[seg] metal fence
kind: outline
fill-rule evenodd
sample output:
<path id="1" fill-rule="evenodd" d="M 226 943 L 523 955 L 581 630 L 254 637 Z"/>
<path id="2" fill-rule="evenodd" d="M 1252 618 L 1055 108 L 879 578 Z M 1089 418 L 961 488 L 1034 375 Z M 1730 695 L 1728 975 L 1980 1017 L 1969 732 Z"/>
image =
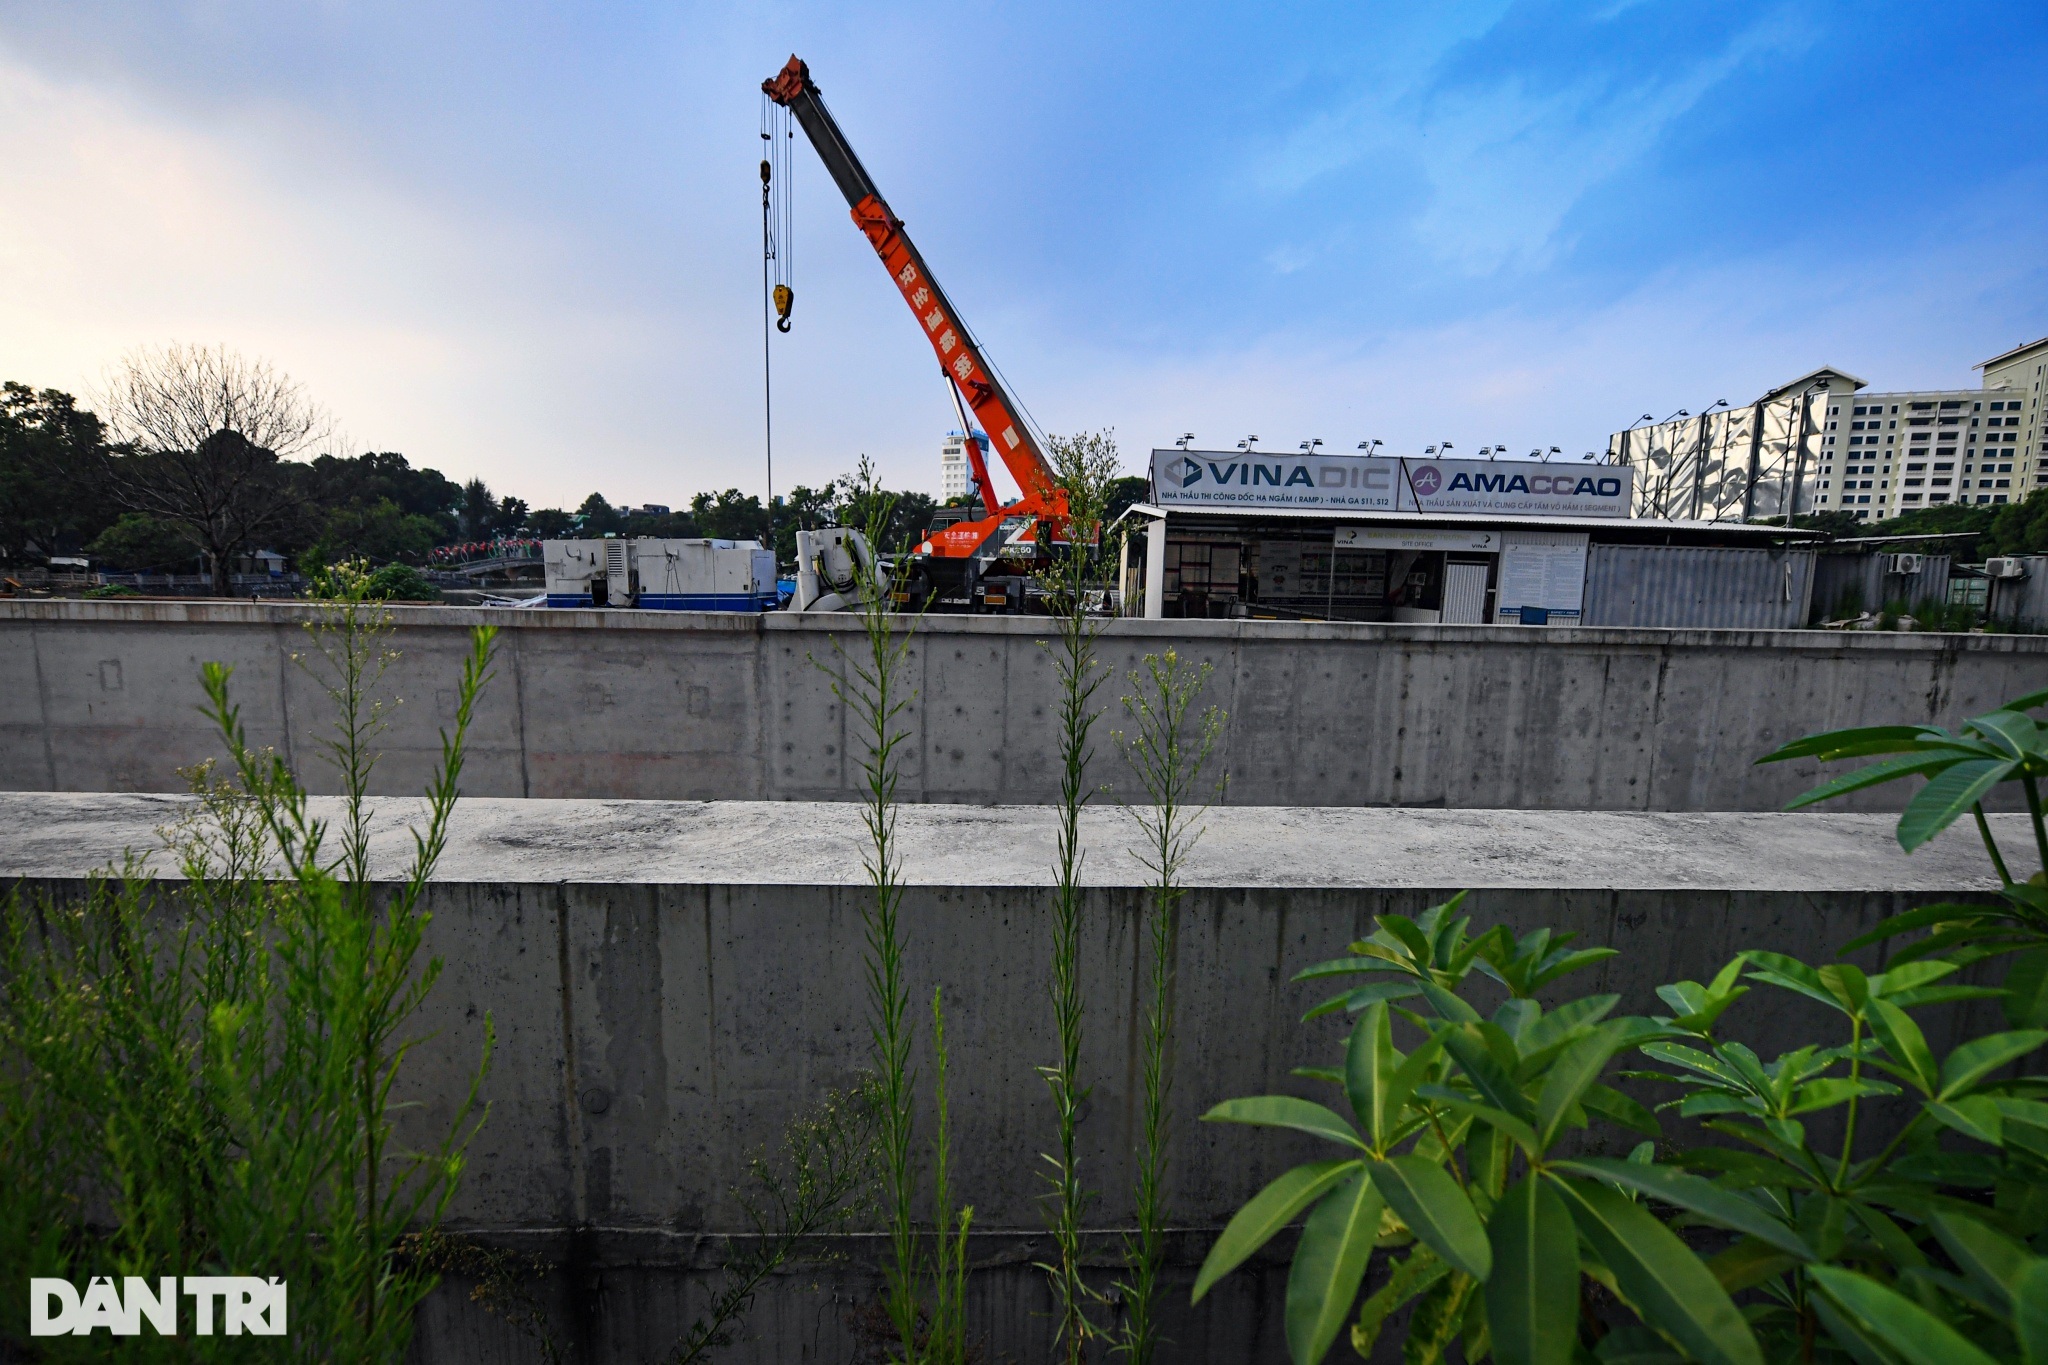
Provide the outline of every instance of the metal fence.
<path id="1" fill-rule="evenodd" d="M 1815 555 L 1812 551 L 1680 546 L 1594 545 L 1589 548 L 1583 624 L 1593 626 L 1765 629 L 1799 628 L 1805 626 L 1813 588 Z"/>

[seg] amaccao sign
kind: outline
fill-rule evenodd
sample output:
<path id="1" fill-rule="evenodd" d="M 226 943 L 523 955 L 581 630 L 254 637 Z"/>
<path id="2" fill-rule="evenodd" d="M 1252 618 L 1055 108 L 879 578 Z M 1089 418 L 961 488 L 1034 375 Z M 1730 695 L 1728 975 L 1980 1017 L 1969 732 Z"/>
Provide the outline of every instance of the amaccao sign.
<path id="1" fill-rule="evenodd" d="M 1615 517 L 1630 516 L 1633 470 L 1620 466 L 1417 460 L 1391 457 L 1297 456 L 1169 450 L 1152 451 L 1152 483 L 1161 507 L 1278 508 Z"/>

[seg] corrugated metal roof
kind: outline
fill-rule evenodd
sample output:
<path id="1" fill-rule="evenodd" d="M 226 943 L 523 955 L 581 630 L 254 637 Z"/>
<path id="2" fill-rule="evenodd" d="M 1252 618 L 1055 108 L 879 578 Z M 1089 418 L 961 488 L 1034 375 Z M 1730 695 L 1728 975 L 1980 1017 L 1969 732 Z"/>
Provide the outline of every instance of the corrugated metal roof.
<path id="1" fill-rule="evenodd" d="M 1819 540 L 1825 532 L 1737 522 L 1625 518 L 1417 513 L 1361 509 L 1173 507 L 1139 503 L 1128 511 L 1147 516 L 1165 516 L 1173 520 L 1208 518 L 1230 521 L 1275 519 L 1352 521 L 1404 525 L 1476 526 L 1651 532 L 1678 531 L 1772 539 Z"/>

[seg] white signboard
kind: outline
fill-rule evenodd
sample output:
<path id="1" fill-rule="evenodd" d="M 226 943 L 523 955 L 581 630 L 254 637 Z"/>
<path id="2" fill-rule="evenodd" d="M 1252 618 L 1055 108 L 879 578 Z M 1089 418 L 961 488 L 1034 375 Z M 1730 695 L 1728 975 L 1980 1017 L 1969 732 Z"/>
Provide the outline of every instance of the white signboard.
<path id="1" fill-rule="evenodd" d="M 1583 533 L 1508 531 L 1503 536 L 1496 596 L 1496 620 L 1522 621 L 1524 607 L 1575 617 L 1581 612 L 1589 538 Z"/>
<path id="2" fill-rule="evenodd" d="M 1167 449 L 1152 452 L 1152 483 L 1158 505 L 1169 508 L 1290 508 L 1339 511 L 1372 510 L 1497 515 L 1564 515 L 1626 518 L 1630 513 L 1633 469 L 1612 465 L 1410 459 L 1379 457 L 1221 453 Z"/>
<path id="3" fill-rule="evenodd" d="M 1345 525 L 1335 529 L 1335 545 L 1339 548 L 1496 553 L 1500 550 L 1502 532 L 1482 529 Z"/>

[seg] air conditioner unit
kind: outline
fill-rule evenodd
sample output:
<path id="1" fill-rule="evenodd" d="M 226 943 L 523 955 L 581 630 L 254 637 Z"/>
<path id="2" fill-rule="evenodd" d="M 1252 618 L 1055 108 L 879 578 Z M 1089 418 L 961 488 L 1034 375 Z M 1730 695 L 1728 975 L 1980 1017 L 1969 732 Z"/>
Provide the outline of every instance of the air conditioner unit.
<path id="1" fill-rule="evenodd" d="M 1920 553 L 1895 553 L 1882 556 L 1882 570 L 1886 575 L 1910 577 L 1918 575 L 1922 570 L 1924 558 Z"/>
<path id="2" fill-rule="evenodd" d="M 1985 576 L 1994 579 L 2018 579 L 2026 577 L 2026 568 L 2022 559 L 2015 557 L 2000 557 L 1987 559 L 1984 565 Z"/>

